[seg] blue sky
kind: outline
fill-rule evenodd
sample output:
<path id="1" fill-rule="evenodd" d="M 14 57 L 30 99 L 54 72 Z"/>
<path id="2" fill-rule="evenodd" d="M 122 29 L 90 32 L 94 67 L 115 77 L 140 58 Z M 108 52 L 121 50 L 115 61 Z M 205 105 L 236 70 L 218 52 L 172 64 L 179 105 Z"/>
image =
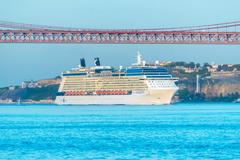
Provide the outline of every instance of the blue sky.
<path id="1" fill-rule="evenodd" d="M 120 28 L 150 28 L 173 27 L 209 24 L 240 20 L 240 0 L 198 0 L 200 1 L 188 0 L 101 0 L 14 0 L 1 1 L 0 10 L 0 20 L 37 24 L 60 26 L 86 28 L 107 28 L 111 29 Z M 240 46 L 208 45 L 118 45 L 70 44 L 0 44 L 0 87 L 12 84 L 20 84 L 21 81 L 34 79 L 34 80 L 53 77 L 57 76 L 64 70 L 68 69 L 77 65 L 80 57 L 85 57 L 88 65 L 92 65 L 94 57 L 99 56 L 103 64 L 116 66 L 123 65 L 127 65 L 133 62 L 135 55 L 138 50 L 142 52 L 146 60 L 152 61 L 156 59 L 167 61 L 191 61 L 203 63 L 204 62 L 229 63 L 239 63 L 240 55 Z"/>

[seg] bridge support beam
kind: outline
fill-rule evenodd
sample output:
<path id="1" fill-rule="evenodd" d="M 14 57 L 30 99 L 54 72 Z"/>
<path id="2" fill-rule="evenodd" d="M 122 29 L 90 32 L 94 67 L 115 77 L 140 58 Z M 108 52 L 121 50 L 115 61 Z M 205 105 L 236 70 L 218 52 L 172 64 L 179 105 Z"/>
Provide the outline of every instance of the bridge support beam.
<path id="1" fill-rule="evenodd" d="M 113 31 L 112 30 L 108 31 L 107 30 L 101 31 L 89 31 L 53 30 L 0 30 L 0 43 L 66 43 L 99 44 L 240 44 L 240 32 L 196 32 L 176 31 L 172 32 L 166 31 Z"/>

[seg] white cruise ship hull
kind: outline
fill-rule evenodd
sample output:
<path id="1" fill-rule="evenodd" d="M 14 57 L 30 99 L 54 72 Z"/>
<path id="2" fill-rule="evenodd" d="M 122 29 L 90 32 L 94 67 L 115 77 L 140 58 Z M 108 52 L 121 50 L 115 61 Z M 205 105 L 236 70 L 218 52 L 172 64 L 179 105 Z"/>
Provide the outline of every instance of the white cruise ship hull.
<path id="1" fill-rule="evenodd" d="M 90 95 L 74 96 L 57 96 L 56 99 L 55 103 L 59 105 L 157 105 L 170 104 L 173 96 L 177 90 L 178 88 L 176 87 L 172 87 L 174 88 L 155 89 L 149 90 L 145 93 L 141 94 L 123 95 L 94 95 L 88 96 Z"/>

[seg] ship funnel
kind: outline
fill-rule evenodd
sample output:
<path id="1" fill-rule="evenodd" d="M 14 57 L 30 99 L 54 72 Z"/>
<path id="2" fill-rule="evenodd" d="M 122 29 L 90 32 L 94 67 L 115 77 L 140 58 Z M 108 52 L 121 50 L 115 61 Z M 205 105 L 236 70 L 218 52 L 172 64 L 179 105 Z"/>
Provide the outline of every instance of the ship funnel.
<path id="1" fill-rule="evenodd" d="M 94 62 L 95 66 L 100 66 L 100 61 L 98 57 L 96 58 L 94 58 Z"/>
<path id="2" fill-rule="evenodd" d="M 80 67 L 85 68 L 86 66 L 85 59 L 84 58 L 80 58 Z"/>

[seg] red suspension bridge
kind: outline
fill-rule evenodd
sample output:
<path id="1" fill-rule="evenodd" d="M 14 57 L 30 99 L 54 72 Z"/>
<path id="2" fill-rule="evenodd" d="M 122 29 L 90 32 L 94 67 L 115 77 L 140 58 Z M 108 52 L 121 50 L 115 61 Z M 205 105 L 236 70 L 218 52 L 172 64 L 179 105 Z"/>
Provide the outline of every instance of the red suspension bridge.
<path id="1" fill-rule="evenodd" d="M 138 29 L 118 29 L 114 30 L 106 29 L 87 29 L 73 28 L 38 25 L 28 24 L 0 21 L 0 43 L 68 43 L 111 44 L 240 44 L 240 21 L 207 25 L 186 27 L 168 28 Z"/>

